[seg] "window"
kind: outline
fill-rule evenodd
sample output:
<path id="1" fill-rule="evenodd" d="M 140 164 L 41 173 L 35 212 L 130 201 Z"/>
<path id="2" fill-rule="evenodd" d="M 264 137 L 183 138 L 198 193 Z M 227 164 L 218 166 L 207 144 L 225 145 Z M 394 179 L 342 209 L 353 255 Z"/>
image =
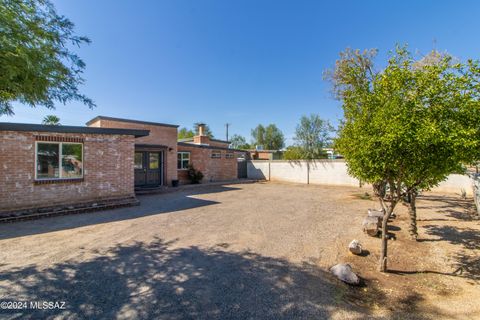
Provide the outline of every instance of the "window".
<path id="1" fill-rule="evenodd" d="M 230 159 L 234 158 L 234 153 L 227 152 L 225 155 L 225 158 Z"/>
<path id="2" fill-rule="evenodd" d="M 79 143 L 36 142 L 36 179 L 77 179 L 83 177 L 83 144 Z"/>
<path id="3" fill-rule="evenodd" d="M 215 158 L 216 159 L 221 158 L 221 152 L 217 151 L 212 151 L 211 158 Z"/>
<path id="4" fill-rule="evenodd" d="M 134 169 L 143 169 L 143 153 L 141 152 L 135 152 L 134 161 Z"/>
<path id="5" fill-rule="evenodd" d="M 158 169 L 159 167 L 159 153 L 149 153 L 149 169 Z"/>
<path id="6" fill-rule="evenodd" d="M 177 157 L 177 169 L 181 170 L 185 170 L 188 169 L 190 162 L 190 152 L 178 152 Z"/>

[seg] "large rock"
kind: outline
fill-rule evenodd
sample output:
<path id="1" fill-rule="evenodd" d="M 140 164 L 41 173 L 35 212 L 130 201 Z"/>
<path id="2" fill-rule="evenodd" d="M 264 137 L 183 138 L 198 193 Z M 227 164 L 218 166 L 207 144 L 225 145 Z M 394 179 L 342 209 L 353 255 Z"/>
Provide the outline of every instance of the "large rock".
<path id="1" fill-rule="evenodd" d="M 351 266 L 348 264 L 338 264 L 330 268 L 331 273 L 334 275 L 340 280 L 346 283 L 353 285 L 358 285 L 360 281 L 359 277 L 353 272 Z"/>
<path id="2" fill-rule="evenodd" d="M 362 247 L 358 240 L 353 240 L 349 245 L 348 247 L 350 252 L 354 254 L 358 255 L 362 253 Z"/>
<path id="3" fill-rule="evenodd" d="M 379 233 L 379 229 L 381 225 L 380 219 L 377 217 L 367 216 L 364 220 L 362 224 L 363 230 L 366 233 L 371 236 L 375 236 Z"/>
<path id="4" fill-rule="evenodd" d="M 384 211 L 382 210 L 368 209 L 368 216 L 371 217 L 378 217 L 380 221 L 380 224 L 383 221 Z"/>

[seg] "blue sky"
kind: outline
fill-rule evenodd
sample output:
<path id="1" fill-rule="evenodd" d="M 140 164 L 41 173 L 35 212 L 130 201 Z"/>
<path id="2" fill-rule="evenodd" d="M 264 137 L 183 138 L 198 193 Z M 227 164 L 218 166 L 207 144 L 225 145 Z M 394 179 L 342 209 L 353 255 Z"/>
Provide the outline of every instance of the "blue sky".
<path id="1" fill-rule="evenodd" d="M 96 101 L 97 106 L 93 111 L 78 103 L 59 104 L 56 110 L 32 109 L 17 104 L 14 117 L 1 116 L 0 121 L 39 123 L 46 114 L 57 114 L 64 125 L 81 125 L 97 115 L 102 115 L 176 124 L 189 127 L 195 122 L 202 121 L 209 124 L 217 138 L 225 138 L 224 123 L 231 123 L 230 134 L 237 133 L 250 139 L 250 129 L 259 124 L 275 123 L 284 133 L 290 144 L 298 120 L 303 114 L 317 113 L 335 124 L 342 115 L 340 104 L 330 96 L 330 84 L 321 78 L 324 70 L 334 65 L 339 52 L 347 47 L 358 48 L 379 48 L 379 63 L 397 43 L 407 43 L 411 50 L 426 53 L 436 44 L 437 49 L 446 50 L 460 59 L 480 57 L 480 1 L 263 1 L 259 0 L 213 1 L 190 0 L 148 1 L 84 0 L 80 1 L 54 0 L 57 10 L 71 19 L 76 25 L 77 33 L 91 37 L 92 44 L 76 50 L 88 65 L 84 75 L 86 83 L 80 90 Z"/>

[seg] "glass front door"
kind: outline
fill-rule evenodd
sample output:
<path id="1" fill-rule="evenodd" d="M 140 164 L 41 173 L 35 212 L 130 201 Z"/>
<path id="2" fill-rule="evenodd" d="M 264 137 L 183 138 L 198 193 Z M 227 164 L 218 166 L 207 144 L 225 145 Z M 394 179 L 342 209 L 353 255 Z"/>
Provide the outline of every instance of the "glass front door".
<path id="1" fill-rule="evenodd" d="M 144 151 L 140 152 L 135 152 L 134 166 L 135 174 L 135 186 L 157 186 L 162 185 L 163 177 L 163 152 L 151 152 Z"/>

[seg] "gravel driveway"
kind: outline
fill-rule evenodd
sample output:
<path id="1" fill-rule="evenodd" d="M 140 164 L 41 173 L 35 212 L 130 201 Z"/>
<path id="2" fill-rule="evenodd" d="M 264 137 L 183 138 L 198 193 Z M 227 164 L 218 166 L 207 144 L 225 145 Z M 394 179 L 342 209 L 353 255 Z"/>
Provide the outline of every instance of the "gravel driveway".
<path id="1" fill-rule="evenodd" d="M 360 225 L 367 208 L 373 205 L 371 201 L 359 200 L 351 195 L 362 191 L 356 188 L 314 186 L 270 183 L 256 183 L 219 186 L 205 186 L 173 193 L 140 197 L 141 206 L 77 215 L 0 225 L 0 301 L 16 301 L 65 302 L 64 309 L 3 311 L 3 316 L 13 319 L 19 318 L 118 319 L 228 319 L 290 319 L 305 318 L 362 319 L 370 311 L 344 302 L 339 297 L 347 288 L 330 277 L 326 270 L 344 257 L 348 241 L 362 236 Z"/>

